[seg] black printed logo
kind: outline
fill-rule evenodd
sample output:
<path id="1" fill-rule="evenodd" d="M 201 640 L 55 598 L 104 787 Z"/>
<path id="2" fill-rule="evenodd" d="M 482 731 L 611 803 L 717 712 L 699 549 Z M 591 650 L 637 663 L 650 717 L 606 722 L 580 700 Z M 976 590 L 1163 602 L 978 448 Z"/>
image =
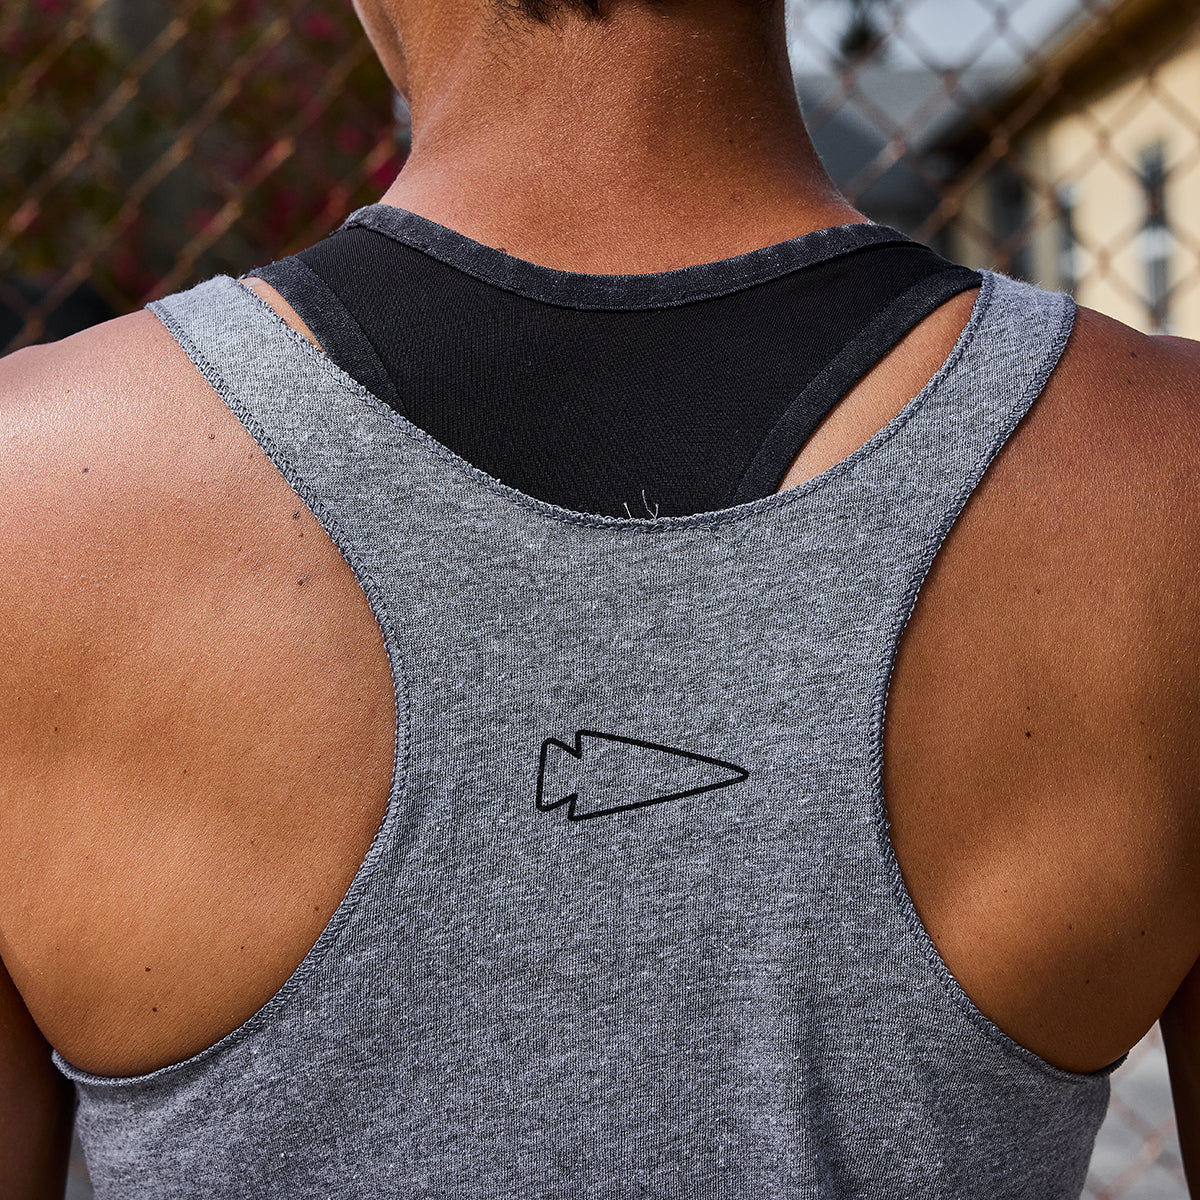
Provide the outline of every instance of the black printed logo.
<path id="1" fill-rule="evenodd" d="M 548 811 L 567 805 L 568 819 L 577 821 L 686 797 L 737 784 L 749 776 L 741 766 L 680 749 L 596 731 L 577 730 L 574 745 L 549 737 L 541 745 L 536 800 L 538 810 Z"/>

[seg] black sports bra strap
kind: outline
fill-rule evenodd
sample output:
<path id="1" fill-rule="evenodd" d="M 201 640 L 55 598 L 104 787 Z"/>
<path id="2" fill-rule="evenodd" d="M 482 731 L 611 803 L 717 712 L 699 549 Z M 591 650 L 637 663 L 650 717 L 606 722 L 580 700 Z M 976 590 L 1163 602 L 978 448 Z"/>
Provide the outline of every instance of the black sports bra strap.
<path id="1" fill-rule="evenodd" d="M 254 270 L 251 274 L 266 281 L 287 301 L 313 333 L 326 355 L 397 412 L 404 413 L 397 388 L 370 338 L 339 298 L 318 275 L 299 258 L 292 256 Z"/>
<path id="2" fill-rule="evenodd" d="M 523 492 L 570 509 L 625 516 L 640 498 L 647 512 L 677 515 L 741 504 L 776 491 L 803 445 L 832 408 L 911 330 L 948 299 L 981 283 L 978 273 L 952 264 L 893 230 L 862 224 L 818 231 L 726 260 L 647 275 L 586 275 L 531 264 L 411 214 L 377 204 L 353 216 L 341 230 L 297 255 L 253 272 L 275 286 L 312 330 L 328 356 L 384 402 L 473 465 Z"/>
<path id="3" fill-rule="evenodd" d="M 919 281 L 871 321 L 858 337 L 849 342 L 790 404 L 764 440 L 727 502 L 731 505 L 746 502 L 777 490 L 801 448 L 837 403 L 910 332 L 950 298 L 981 285 L 978 272 L 957 265 Z"/>

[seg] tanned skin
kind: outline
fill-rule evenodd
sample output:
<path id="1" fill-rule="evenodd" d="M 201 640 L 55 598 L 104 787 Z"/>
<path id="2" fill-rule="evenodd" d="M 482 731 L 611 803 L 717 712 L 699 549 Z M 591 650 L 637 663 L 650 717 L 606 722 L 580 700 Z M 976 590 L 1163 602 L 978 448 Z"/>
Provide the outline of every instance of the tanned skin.
<path id="1" fill-rule="evenodd" d="M 70 1097 L 50 1068 L 49 1044 L 80 1066 L 106 1075 L 144 1072 L 196 1053 L 247 1019 L 292 973 L 340 901 L 378 826 L 390 787 L 395 715 L 383 642 L 361 591 L 328 537 L 153 316 L 142 311 L 0 363 L 0 822 L 0 959 L 0 1195 L 20 1200 L 62 1196 Z M 1093 1071 L 1113 1062 L 1163 1016 L 1185 1157 L 1194 1187 L 1200 1176 L 1200 595 L 1195 568 L 1200 519 L 1200 345 L 1146 337 L 1086 311 L 1051 382 L 992 467 L 938 556 L 901 643 L 885 724 L 885 787 L 897 855 L 916 905 L 946 962 L 981 1009 L 1015 1039 L 1065 1070 Z M 361 0 L 360 15 L 414 114 L 414 154 L 384 199 L 534 263 L 589 273 L 653 272 L 717 260 L 831 225 L 862 220 L 823 176 L 795 105 L 781 14 L 726 0 L 687 0 L 654 8 L 619 0 L 601 24 L 568 15 L 551 28 L 496 14 L 489 0 Z M 916 394 L 953 349 L 976 299 L 971 293 L 943 305 L 841 402 L 798 456 L 782 487 L 813 477 L 859 446 Z M 300 319 L 261 280 L 250 286 L 298 329 Z"/>

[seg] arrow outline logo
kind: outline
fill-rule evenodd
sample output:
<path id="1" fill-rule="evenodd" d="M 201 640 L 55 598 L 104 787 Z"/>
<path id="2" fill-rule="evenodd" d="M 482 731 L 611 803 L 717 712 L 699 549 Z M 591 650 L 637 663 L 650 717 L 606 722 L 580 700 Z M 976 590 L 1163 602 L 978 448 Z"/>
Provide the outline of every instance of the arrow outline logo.
<path id="1" fill-rule="evenodd" d="M 746 769 L 730 762 L 665 745 L 593 730 L 576 730 L 573 746 L 555 737 L 546 738 L 541 744 L 535 804 L 537 809 L 547 813 L 568 804 L 567 816 L 571 821 L 576 822 L 679 799 L 727 787 L 744 781 L 750 775 Z M 699 787 L 618 806 L 580 814 L 576 814 L 577 791 L 552 802 L 544 801 L 543 793 L 548 755 L 551 747 L 557 747 L 580 761 L 584 756 L 583 741 L 584 737 L 626 744 L 686 758 L 733 772 L 736 777 Z"/>

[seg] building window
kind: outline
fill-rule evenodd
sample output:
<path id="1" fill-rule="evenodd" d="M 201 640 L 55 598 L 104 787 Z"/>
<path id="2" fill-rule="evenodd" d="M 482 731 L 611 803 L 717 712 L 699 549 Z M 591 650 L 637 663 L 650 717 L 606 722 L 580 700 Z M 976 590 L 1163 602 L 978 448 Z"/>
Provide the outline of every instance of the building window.
<path id="1" fill-rule="evenodd" d="M 995 260 L 998 271 L 1020 279 L 1032 280 L 1032 258 L 1028 227 L 1030 209 L 1028 189 L 1022 177 L 1006 163 L 1000 163 L 992 173 L 989 191 L 990 220 L 995 244 Z"/>
<path id="2" fill-rule="evenodd" d="M 1061 185 L 1056 194 L 1059 238 L 1058 249 L 1058 263 L 1059 285 L 1062 291 L 1075 295 L 1078 287 L 1080 268 L 1080 255 L 1076 227 L 1076 189 L 1072 183 Z"/>
<path id="3" fill-rule="evenodd" d="M 1157 144 L 1144 150 L 1141 156 L 1140 173 L 1144 203 L 1144 218 L 1139 243 L 1144 272 L 1146 300 L 1151 331 L 1157 333 L 1169 332 L 1170 323 L 1170 270 L 1173 245 L 1166 211 L 1166 186 L 1167 176 L 1164 145 Z"/>

